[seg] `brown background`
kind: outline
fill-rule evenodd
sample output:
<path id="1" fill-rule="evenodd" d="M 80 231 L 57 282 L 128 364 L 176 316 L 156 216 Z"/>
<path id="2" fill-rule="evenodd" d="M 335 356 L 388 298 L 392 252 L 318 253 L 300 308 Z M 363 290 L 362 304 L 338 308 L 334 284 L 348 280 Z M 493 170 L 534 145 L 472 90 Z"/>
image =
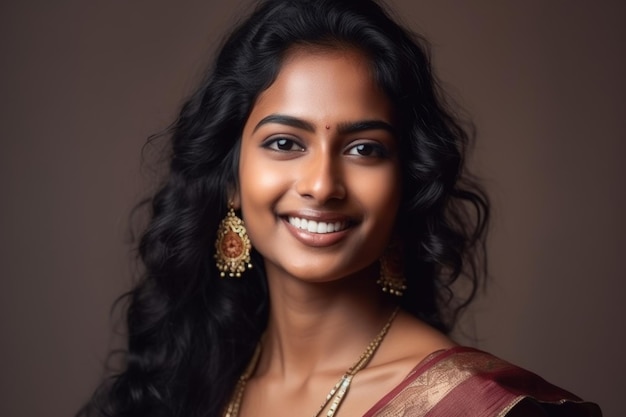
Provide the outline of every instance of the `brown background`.
<path id="1" fill-rule="evenodd" d="M 226 6 L 216 1 L 165 2 L 152 0 L 34 1 L 11 0 L 0 3 L 0 130 L 0 416 L 68 416 L 86 399 L 100 377 L 102 362 L 112 341 L 109 311 L 113 299 L 129 286 L 132 268 L 127 229 L 130 209 L 143 195 L 152 174 L 139 166 L 144 138 L 166 126 L 206 62 L 217 35 L 230 25 L 244 0 Z M 489 248 L 493 280 L 489 292 L 465 318 L 464 328 L 478 337 L 477 345 L 537 372 L 549 380 L 601 404 L 607 416 L 619 416 L 626 369 L 624 259 L 626 255 L 624 169 L 626 122 L 625 2 L 619 1 L 553 0 L 470 2 L 463 0 L 416 2 L 398 0 L 391 2 L 402 19 L 432 40 L 436 68 L 455 96 L 474 118 L 480 135 L 473 164 L 485 179 L 496 209 Z"/>

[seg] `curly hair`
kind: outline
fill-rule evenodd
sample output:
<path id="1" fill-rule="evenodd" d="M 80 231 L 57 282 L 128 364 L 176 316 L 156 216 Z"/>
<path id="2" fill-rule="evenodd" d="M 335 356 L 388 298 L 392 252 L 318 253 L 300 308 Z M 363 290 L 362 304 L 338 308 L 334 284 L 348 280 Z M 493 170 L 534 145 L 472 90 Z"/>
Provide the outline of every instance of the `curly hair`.
<path id="1" fill-rule="evenodd" d="M 189 97 L 167 134 L 171 139 L 170 168 L 165 182 L 151 200 L 151 220 L 139 243 L 139 253 L 146 272 L 128 296 L 127 323 L 128 338 L 124 370 L 106 380 L 79 414 L 86 416 L 218 416 L 267 324 L 269 305 L 262 259 L 258 253 L 253 253 L 254 268 L 246 273 L 246 283 L 220 279 L 212 255 L 219 220 L 226 214 L 228 192 L 237 186 L 238 158 L 243 127 L 258 95 L 272 84 L 290 47 L 355 48 L 368 58 L 376 84 L 387 94 L 395 110 L 403 185 L 402 200 L 398 216 L 407 262 L 405 267 L 408 289 L 399 301 L 404 309 L 447 334 L 459 311 L 471 301 L 486 272 L 484 241 L 489 210 L 488 198 L 465 170 L 464 159 L 471 137 L 450 110 L 433 74 L 426 42 L 397 24 L 377 2 L 366 0 L 267 0 L 260 3 L 226 40 L 197 90 Z M 469 285 L 469 292 L 460 298 L 451 287 L 462 276 Z"/>

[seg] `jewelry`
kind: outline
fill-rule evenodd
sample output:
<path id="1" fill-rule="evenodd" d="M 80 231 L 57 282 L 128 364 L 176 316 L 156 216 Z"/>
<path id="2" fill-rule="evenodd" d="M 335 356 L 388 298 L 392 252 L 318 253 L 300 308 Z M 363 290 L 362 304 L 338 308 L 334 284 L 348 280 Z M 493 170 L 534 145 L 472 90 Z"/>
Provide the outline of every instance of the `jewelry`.
<path id="1" fill-rule="evenodd" d="M 261 344 L 259 343 L 256 347 L 255 351 L 251 360 L 247 366 L 245 371 L 240 377 L 235 388 L 234 394 L 229 403 L 224 417 L 238 417 L 243 395 L 247 382 L 257 366 L 260 357 L 261 349 Z"/>
<path id="2" fill-rule="evenodd" d="M 380 276 L 377 282 L 382 288 L 383 291 L 393 295 L 401 297 L 406 289 L 407 289 L 406 280 L 403 273 L 403 254 L 401 245 L 397 243 L 391 243 L 383 255 L 380 260 Z"/>
<path id="3" fill-rule="evenodd" d="M 332 388 L 314 416 L 319 417 L 322 412 L 328 405 L 331 399 L 333 399 L 325 417 L 333 417 L 343 401 L 353 379 L 353 377 L 369 363 L 382 342 L 388 331 L 399 310 L 399 307 L 394 310 L 386 323 L 379 333 L 370 343 L 354 365 L 353 364 Z M 245 371 L 240 377 L 236 385 L 234 393 L 230 401 L 223 417 L 238 417 L 241 404 L 246 385 L 249 379 L 256 368 L 260 357 L 261 349 L 260 343 L 256 349 L 250 362 Z"/>
<path id="4" fill-rule="evenodd" d="M 228 272 L 228 277 L 241 277 L 241 274 L 252 267 L 250 256 L 251 245 L 243 220 L 236 216 L 232 203 L 226 216 L 221 222 L 218 228 L 215 246 L 216 250 L 214 257 L 221 277 L 225 277 Z"/>

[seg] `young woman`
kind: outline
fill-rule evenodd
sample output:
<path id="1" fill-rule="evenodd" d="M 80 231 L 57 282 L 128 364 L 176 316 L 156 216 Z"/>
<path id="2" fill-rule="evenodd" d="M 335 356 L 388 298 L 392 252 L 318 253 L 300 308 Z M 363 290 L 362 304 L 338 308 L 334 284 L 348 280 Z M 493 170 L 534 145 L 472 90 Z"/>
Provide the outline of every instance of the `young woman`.
<path id="1" fill-rule="evenodd" d="M 599 410 L 529 373 L 485 353 L 457 346 L 446 336 L 459 309 L 469 303 L 484 273 L 482 251 L 489 207 L 482 191 L 469 180 L 463 162 L 468 136 L 444 104 L 422 43 L 392 21 L 376 2 L 362 0 L 265 0 L 228 38 L 202 84 L 184 106 L 173 128 L 169 178 L 152 200 L 152 219 L 139 245 L 146 275 L 129 296 L 126 368 L 104 384 L 81 413 L 85 415 L 128 416 L 419 416 L 453 416 L 550 415 L 599 415 Z M 459 300 L 450 287 L 459 278 L 468 280 L 470 296 Z"/>

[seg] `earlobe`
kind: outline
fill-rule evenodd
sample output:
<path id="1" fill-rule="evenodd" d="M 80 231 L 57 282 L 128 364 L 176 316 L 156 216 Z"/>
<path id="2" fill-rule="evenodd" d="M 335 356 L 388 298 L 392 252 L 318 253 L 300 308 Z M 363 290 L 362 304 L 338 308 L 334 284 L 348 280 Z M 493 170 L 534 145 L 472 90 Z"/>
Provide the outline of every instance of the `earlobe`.
<path id="1" fill-rule="evenodd" d="M 228 201 L 229 207 L 233 207 L 235 210 L 239 210 L 241 206 L 241 202 L 240 193 L 239 189 L 236 190 L 228 192 Z"/>

